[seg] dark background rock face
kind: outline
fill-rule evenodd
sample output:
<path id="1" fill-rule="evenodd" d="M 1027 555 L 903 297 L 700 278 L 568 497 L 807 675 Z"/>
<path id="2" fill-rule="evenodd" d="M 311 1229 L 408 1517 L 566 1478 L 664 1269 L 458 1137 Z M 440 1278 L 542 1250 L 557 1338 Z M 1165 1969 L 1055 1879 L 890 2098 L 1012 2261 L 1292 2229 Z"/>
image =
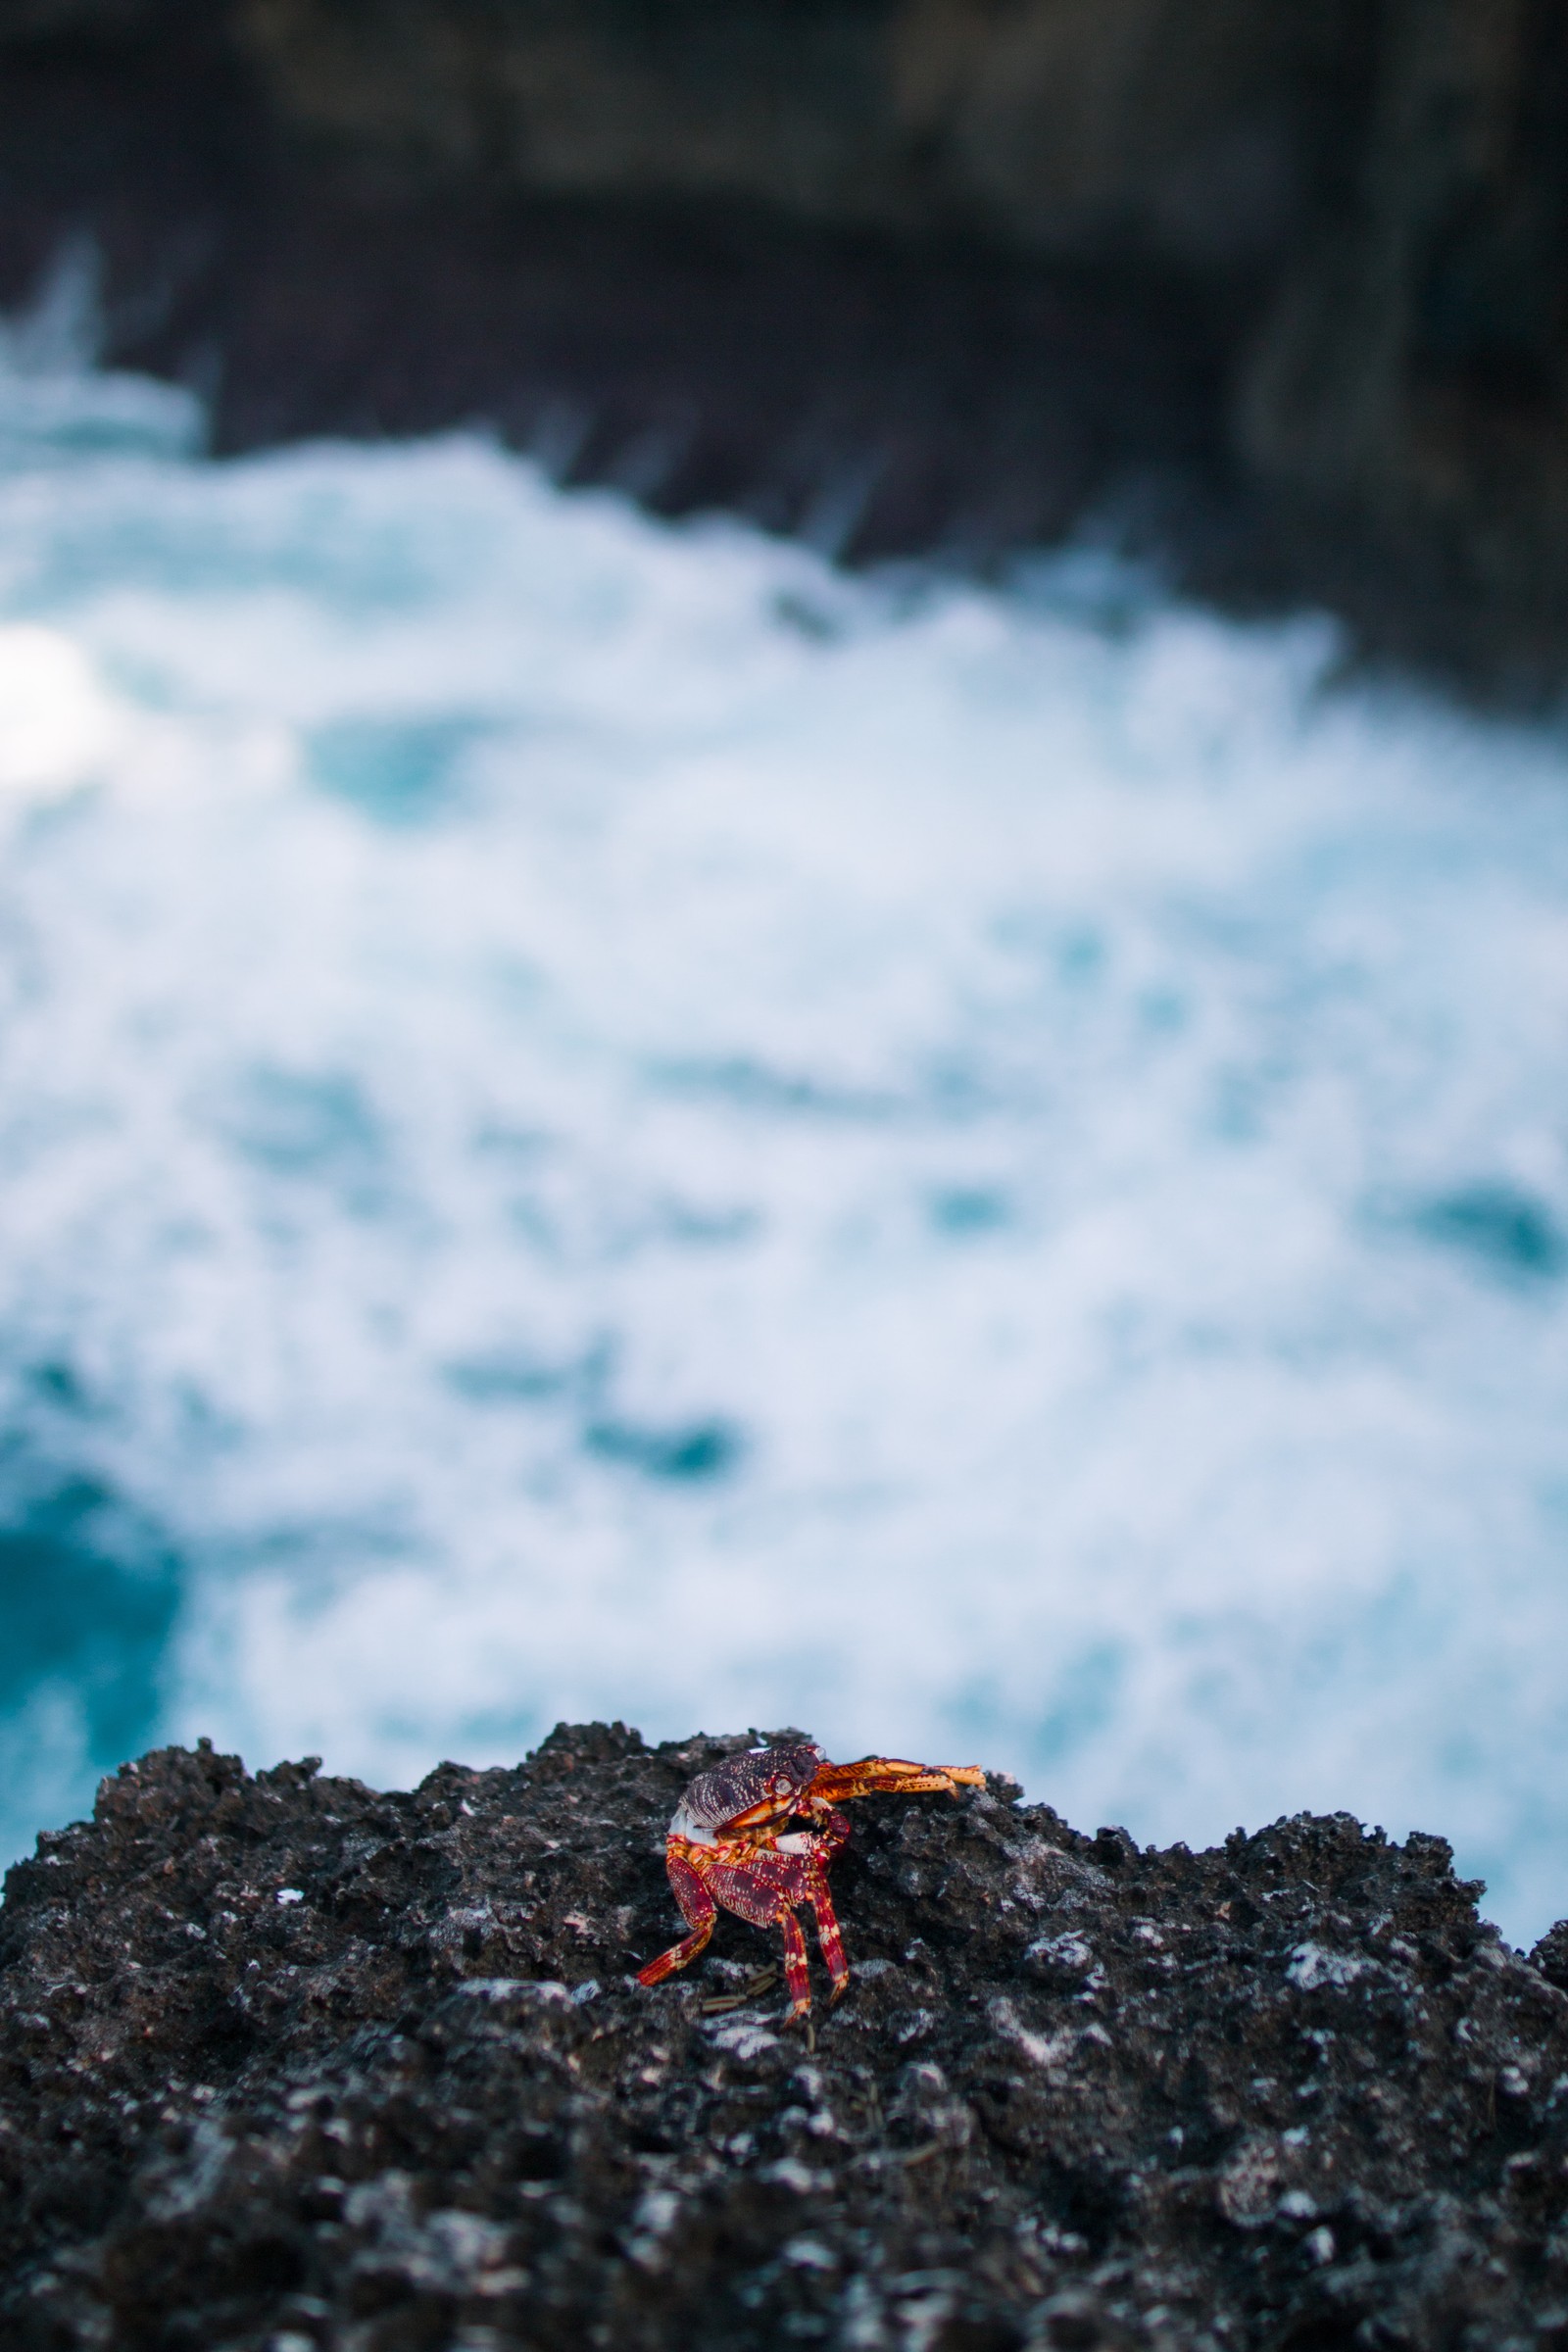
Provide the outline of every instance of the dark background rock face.
<path id="1" fill-rule="evenodd" d="M 412 1794 L 384 1794 L 291 1764 L 250 1779 L 235 1758 L 170 1748 L 105 1782 L 93 1823 L 47 1836 L 10 1875 L 0 1925 L 0 2341 L 121 2352 L 404 2352 L 404 2348 L 841 2346 L 844 2352 L 1093 2352 L 1093 2347 L 1553 2346 L 1568 2340 L 1568 1995 L 1561 1928 L 1527 1962 L 1483 1925 L 1439 1838 L 1394 1845 L 1346 1817 L 1300 1817 L 1206 1853 L 1140 1851 L 1120 1830 L 1084 1837 L 1000 1780 L 973 1795 L 863 1801 L 833 1882 L 855 1979 L 810 2035 L 783 2026 L 779 1985 L 747 1993 L 774 1939 L 728 1917 L 693 1970 L 650 1993 L 629 1973 L 677 1930 L 661 1863 L 662 1830 L 687 1779 L 743 1741 L 700 1739 L 648 1750 L 634 1732 L 564 1725 L 515 1770 L 441 1767 Z"/>
<path id="2" fill-rule="evenodd" d="M 853 558 L 927 552 L 982 563 L 1102 514 L 1196 585 L 1241 605 L 1326 596 L 1374 647 L 1441 665 L 1478 687 L 1530 695 L 1561 683 L 1568 656 L 1568 18 L 1558 0 L 0 0 L 0 297 L 19 299 L 69 233 L 90 234 L 103 256 L 109 357 L 191 380 L 210 394 L 221 450 L 320 430 L 398 432 L 486 418 L 574 479 L 613 479 L 669 513 L 724 504 Z"/>

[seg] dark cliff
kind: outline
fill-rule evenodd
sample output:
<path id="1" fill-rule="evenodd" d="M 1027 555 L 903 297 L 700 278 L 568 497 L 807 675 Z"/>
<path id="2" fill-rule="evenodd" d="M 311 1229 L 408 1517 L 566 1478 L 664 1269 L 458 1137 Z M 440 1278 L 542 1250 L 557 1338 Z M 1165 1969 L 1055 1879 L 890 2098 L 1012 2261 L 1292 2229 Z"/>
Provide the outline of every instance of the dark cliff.
<path id="1" fill-rule="evenodd" d="M 18 296 L 67 230 L 90 231 L 104 255 L 111 353 L 198 381 L 214 397 L 220 447 L 318 429 L 399 430 L 486 416 L 576 478 L 614 478 L 668 509 L 733 504 L 853 556 L 943 548 L 970 561 L 1064 531 L 1098 508 L 1172 551 L 1193 581 L 1239 600 L 1327 596 L 1376 644 L 1507 690 L 1550 687 L 1568 667 L 1568 10 L 1548 0 L 0 0 L 0 292 Z"/>
<path id="2" fill-rule="evenodd" d="M 1208 1853 L 1140 1851 L 1119 1830 L 1085 1838 L 1001 1781 L 972 1795 L 864 1801 L 834 1882 L 855 1979 L 811 2037 L 782 2025 L 768 1938 L 727 1917 L 700 1964 L 652 1993 L 627 1973 L 673 1933 L 660 1834 L 684 1781 L 734 1741 L 645 1747 L 634 1732 L 564 1726 L 518 1769 L 439 1768 L 415 1793 L 386 1795 L 290 1764 L 250 1779 L 233 1757 L 166 1749 L 104 1783 L 93 1824 L 51 1835 L 10 1876 L 0 1925 L 0 2336 L 36 2352 L 377 2352 L 823 2344 L 851 2352 L 1047 2352 L 1546 2347 L 1568 2342 L 1568 1992 L 1563 1929 L 1525 1961 L 1481 1923 L 1441 1838 L 1391 1843 L 1346 1817 L 1295 1819 Z"/>

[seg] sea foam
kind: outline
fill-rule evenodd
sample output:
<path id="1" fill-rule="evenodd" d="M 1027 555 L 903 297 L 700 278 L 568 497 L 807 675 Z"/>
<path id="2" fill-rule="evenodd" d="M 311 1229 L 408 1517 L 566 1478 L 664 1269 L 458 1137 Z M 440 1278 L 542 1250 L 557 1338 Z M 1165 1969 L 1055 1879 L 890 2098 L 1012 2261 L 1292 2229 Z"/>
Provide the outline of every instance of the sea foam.
<path id="1" fill-rule="evenodd" d="M 1339 683 L 1329 624 L 1228 625 L 1084 548 L 991 591 L 903 577 L 856 583 L 735 525 L 662 526 L 606 494 L 566 494 L 479 436 L 208 463 L 181 396 L 13 348 L 0 389 L 0 1774 L 10 1849 L 89 1797 L 93 1772 L 155 1738 L 208 1734 L 259 1763 L 308 1750 L 375 1781 L 516 1755 L 559 1716 L 620 1715 L 649 1733 L 802 1723 L 838 1754 L 877 1749 L 1006 1767 L 1076 1819 L 1197 1843 L 1303 1806 L 1446 1831 L 1516 1936 L 1568 1910 L 1568 761 L 1560 735 L 1463 718 L 1409 690 Z"/>

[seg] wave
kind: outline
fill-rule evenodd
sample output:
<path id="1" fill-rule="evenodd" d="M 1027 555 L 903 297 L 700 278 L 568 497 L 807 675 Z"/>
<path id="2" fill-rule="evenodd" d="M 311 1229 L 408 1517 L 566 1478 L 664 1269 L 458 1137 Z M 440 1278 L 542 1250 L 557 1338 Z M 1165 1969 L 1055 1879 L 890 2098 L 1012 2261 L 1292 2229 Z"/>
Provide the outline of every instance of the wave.
<path id="1" fill-rule="evenodd" d="M 985 591 L 899 573 L 858 582 L 733 524 L 658 525 L 609 494 L 565 494 L 478 435 L 209 463 L 193 404 L 44 345 L 0 357 L 0 1567 L 8 1842 L 85 1801 L 93 1772 L 150 1739 L 209 1734 L 258 1762 L 308 1749 L 373 1780 L 514 1755 L 559 1716 L 620 1715 L 650 1734 L 799 1721 L 834 1748 L 983 1757 L 1080 1819 L 1196 1842 L 1304 1805 L 1447 1831 L 1516 1936 L 1565 1910 L 1568 1176 L 1561 1082 L 1568 1022 L 1568 803 L 1560 733 L 1483 722 L 1405 690 L 1343 678 L 1332 626 L 1221 623 L 1089 543 Z"/>

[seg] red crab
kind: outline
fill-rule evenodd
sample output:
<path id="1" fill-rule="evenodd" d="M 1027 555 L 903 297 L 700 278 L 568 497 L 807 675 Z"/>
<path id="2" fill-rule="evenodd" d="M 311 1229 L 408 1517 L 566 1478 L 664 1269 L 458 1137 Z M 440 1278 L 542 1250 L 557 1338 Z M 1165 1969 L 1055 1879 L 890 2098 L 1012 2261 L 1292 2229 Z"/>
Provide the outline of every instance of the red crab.
<path id="1" fill-rule="evenodd" d="M 834 1803 L 872 1792 L 897 1793 L 985 1785 L 978 1767 L 930 1768 L 911 1761 L 874 1756 L 842 1766 L 830 1763 L 816 1743 L 803 1742 L 740 1752 L 691 1781 L 670 1823 L 666 1842 L 666 1872 L 690 1934 L 637 1973 L 639 1984 L 652 1985 L 684 1967 L 703 1950 L 712 1933 L 718 1904 L 760 1927 L 776 1923 L 782 1930 L 791 2020 L 808 2015 L 810 2005 L 807 1948 L 796 1908 L 809 1904 L 837 2001 L 850 1977 L 826 1880 L 826 1865 L 850 1837 L 850 1824 Z M 810 1826 L 784 1833 L 792 1816 Z"/>

